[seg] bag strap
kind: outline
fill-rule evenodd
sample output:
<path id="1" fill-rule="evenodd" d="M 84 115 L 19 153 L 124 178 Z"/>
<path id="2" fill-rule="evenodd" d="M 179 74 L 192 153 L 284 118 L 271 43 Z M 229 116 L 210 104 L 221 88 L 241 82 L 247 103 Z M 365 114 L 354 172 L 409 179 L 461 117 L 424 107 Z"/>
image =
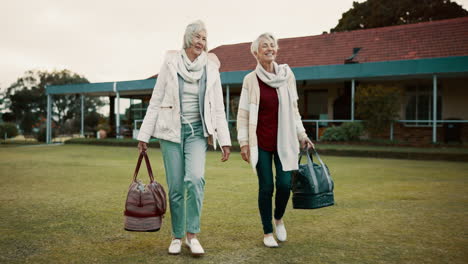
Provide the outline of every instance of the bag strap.
<path id="1" fill-rule="evenodd" d="M 146 152 L 144 151 L 142 151 L 139 156 L 136 167 L 134 172 L 133 181 L 135 182 L 137 181 L 137 177 L 142 161 L 143 157 L 145 160 L 145 161 L 148 173 L 150 180 L 151 183 L 154 182 L 154 178 L 152 170 L 148 156 Z"/>
<path id="2" fill-rule="evenodd" d="M 329 191 L 332 191 L 332 185 L 330 176 L 328 172 L 327 168 L 322 160 L 319 155 L 315 148 L 313 148 L 313 150 L 322 167 L 328 182 L 329 187 Z"/>
<path id="3" fill-rule="evenodd" d="M 312 179 L 315 187 L 315 191 L 318 192 L 318 184 L 317 177 L 314 170 L 313 169 L 313 163 L 312 159 L 308 150 L 301 150 L 299 161 L 299 165 L 303 155 L 306 154 L 307 158 L 307 163 L 312 175 Z M 332 191 L 332 185 L 331 178 L 328 172 L 327 168 L 322 160 L 319 155 L 315 148 L 312 148 L 313 152 L 316 156 L 323 170 L 328 182 L 329 191 Z"/>
<path id="4" fill-rule="evenodd" d="M 300 152 L 299 165 L 303 155 L 305 154 L 307 158 L 307 164 L 312 177 L 312 179 L 314 186 L 314 190 L 317 194 L 319 191 L 318 186 L 318 182 L 317 177 L 314 170 L 313 166 L 313 162 L 310 156 L 310 154 L 308 150 L 306 150 Z"/>

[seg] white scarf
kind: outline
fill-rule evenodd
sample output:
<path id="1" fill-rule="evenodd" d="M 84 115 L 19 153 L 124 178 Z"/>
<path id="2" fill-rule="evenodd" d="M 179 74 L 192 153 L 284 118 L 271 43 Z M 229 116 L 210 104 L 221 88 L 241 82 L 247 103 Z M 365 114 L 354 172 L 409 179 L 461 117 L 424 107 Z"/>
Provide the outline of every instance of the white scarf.
<path id="1" fill-rule="evenodd" d="M 289 77 L 290 72 L 289 70 L 289 66 L 286 64 L 279 65 L 275 62 L 273 62 L 274 73 L 267 72 L 260 64 L 257 64 L 257 66 L 255 70 L 258 77 L 265 83 L 270 86 L 274 88 L 279 88 L 285 86 Z"/>
<path id="2" fill-rule="evenodd" d="M 191 83 L 197 82 L 201 77 L 203 73 L 203 69 L 207 62 L 207 56 L 206 52 L 202 52 L 193 62 L 189 59 L 184 49 L 182 49 L 179 53 L 177 57 L 177 71 L 186 82 Z"/>
<path id="3" fill-rule="evenodd" d="M 298 97 L 296 91 L 290 91 L 288 83 L 292 73 L 287 64 L 278 65 L 275 61 L 273 64 L 275 73 L 269 73 L 258 63 L 255 71 L 258 77 L 265 83 L 271 87 L 276 88 L 278 92 L 279 105 L 278 122 L 278 127 L 277 150 L 282 164 L 285 171 L 296 169 L 299 150 L 299 143 L 297 138 L 296 121 L 296 117 L 294 111 L 293 102 L 297 101 Z"/>

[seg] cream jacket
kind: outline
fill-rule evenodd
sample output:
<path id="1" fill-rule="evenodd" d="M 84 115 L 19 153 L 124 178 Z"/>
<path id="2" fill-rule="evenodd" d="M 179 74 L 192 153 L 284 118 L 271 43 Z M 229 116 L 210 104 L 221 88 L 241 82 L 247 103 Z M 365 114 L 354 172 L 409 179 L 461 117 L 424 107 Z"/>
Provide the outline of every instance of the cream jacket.
<path id="1" fill-rule="evenodd" d="M 245 76 L 244 79 L 239 103 L 237 119 L 237 124 L 238 140 L 241 147 L 248 145 L 250 152 L 250 162 L 253 169 L 255 170 L 258 160 L 258 146 L 256 130 L 257 128 L 258 116 L 260 97 L 260 89 L 255 70 Z M 290 139 L 299 141 L 308 137 L 303 126 L 297 103 L 298 98 L 295 78 L 292 71 L 288 80 L 288 91 L 289 97 L 285 100 L 290 100 L 291 110 L 294 114 L 294 120 L 288 120 L 290 126 L 295 126 L 297 138 Z M 288 171 L 298 169 L 298 163 L 299 145 L 291 141 L 291 144 L 283 146 L 277 146 L 280 159 L 282 164 L 283 170 Z M 280 155 L 283 153 L 288 153 L 284 155 Z"/>
<path id="2" fill-rule="evenodd" d="M 171 141 L 177 143 L 181 143 L 181 124 L 179 88 L 177 72 L 177 62 L 176 57 L 177 51 L 170 51 L 166 53 L 165 59 L 158 76 L 148 108 L 137 138 L 139 141 L 148 142 L 151 136 L 160 139 Z M 211 142 L 216 150 L 216 143 L 218 142 L 220 146 L 231 146 L 231 140 L 225 113 L 224 109 L 223 96 L 219 71 L 220 63 L 215 54 L 209 53 L 206 69 L 207 78 L 204 108 L 204 119 L 208 135 L 210 144 Z"/>

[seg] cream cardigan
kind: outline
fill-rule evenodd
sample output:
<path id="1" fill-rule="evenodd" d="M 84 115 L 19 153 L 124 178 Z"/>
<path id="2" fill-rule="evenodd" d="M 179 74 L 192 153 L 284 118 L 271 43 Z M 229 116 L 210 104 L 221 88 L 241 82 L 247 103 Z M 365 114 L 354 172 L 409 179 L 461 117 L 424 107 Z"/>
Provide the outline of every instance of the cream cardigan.
<path id="1" fill-rule="evenodd" d="M 249 145 L 250 153 L 250 162 L 253 169 L 255 169 L 258 161 L 258 145 L 256 132 L 257 126 L 260 95 L 260 90 L 259 85 L 255 71 L 254 71 L 245 76 L 243 83 L 239 104 L 237 118 L 237 126 L 238 140 L 241 147 Z M 294 113 L 295 119 L 289 120 L 290 126 L 296 127 L 297 139 L 290 139 L 295 141 L 291 141 L 291 144 L 283 145 L 278 145 L 278 152 L 282 165 L 284 171 L 298 170 L 298 160 L 299 148 L 298 141 L 305 139 L 307 135 L 303 126 L 299 112 L 297 102 L 298 98 L 295 78 L 292 72 L 288 81 L 288 89 L 290 104 L 292 107 L 291 111 Z M 284 98 L 279 98 L 279 103 L 281 103 Z"/>

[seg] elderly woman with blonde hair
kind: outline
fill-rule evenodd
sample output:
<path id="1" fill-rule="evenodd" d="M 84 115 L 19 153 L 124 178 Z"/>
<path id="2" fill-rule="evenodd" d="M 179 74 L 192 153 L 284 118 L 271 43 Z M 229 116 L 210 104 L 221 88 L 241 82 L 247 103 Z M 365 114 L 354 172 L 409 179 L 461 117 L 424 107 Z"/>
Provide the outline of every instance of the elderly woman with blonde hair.
<path id="1" fill-rule="evenodd" d="M 168 250 L 169 254 L 179 254 L 181 250 L 182 238 L 186 237 L 185 242 L 193 255 L 204 255 L 204 250 L 197 238 L 197 234 L 200 230 L 200 220 L 204 194 L 204 179 L 207 145 L 212 144 L 216 150 L 217 141 L 222 149 L 221 162 L 229 159 L 231 142 L 224 108 L 222 91 L 219 70 L 220 63 L 216 56 L 207 52 L 207 34 L 204 22 L 196 21 L 187 26 L 185 31 L 183 49 L 176 51 L 169 51 L 166 55 L 164 62 L 158 75 L 156 84 L 142 125 L 138 137 L 139 142 L 138 147 L 140 152 L 147 150 L 147 145 L 151 136 L 159 139 L 164 162 L 169 192 L 169 199 L 173 238 Z"/>
<path id="2" fill-rule="evenodd" d="M 279 65 L 275 62 L 278 50 L 277 40 L 271 33 L 263 33 L 251 44 L 251 52 L 258 62 L 255 70 L 244 77 L 237 117 L 237 129 L 242 159 L 250 163 L 257 173 L 259 186 L 258 203 L 264 235 L 263 240 L 264 245 L 268 247 L 278 247 L 278 243 L 273 236 L 272 213 L 272 198 L 275 185 L 276 186 L 274 217 L 276 239 L 282 242 L 287 240 L 287 234 L 283 218 L 290 195 L 291 189 L 291 171 L 298 169 L 299 142 L 303 148 L 309 148 L 314 146 L 312 142 L 308 137 L 302 123 L 297 104 L 298 97 L 295 78 L 289 66 L 285 64 Z M 273 161 L 276 169 L 275 184 L 273 178 Z"/>

